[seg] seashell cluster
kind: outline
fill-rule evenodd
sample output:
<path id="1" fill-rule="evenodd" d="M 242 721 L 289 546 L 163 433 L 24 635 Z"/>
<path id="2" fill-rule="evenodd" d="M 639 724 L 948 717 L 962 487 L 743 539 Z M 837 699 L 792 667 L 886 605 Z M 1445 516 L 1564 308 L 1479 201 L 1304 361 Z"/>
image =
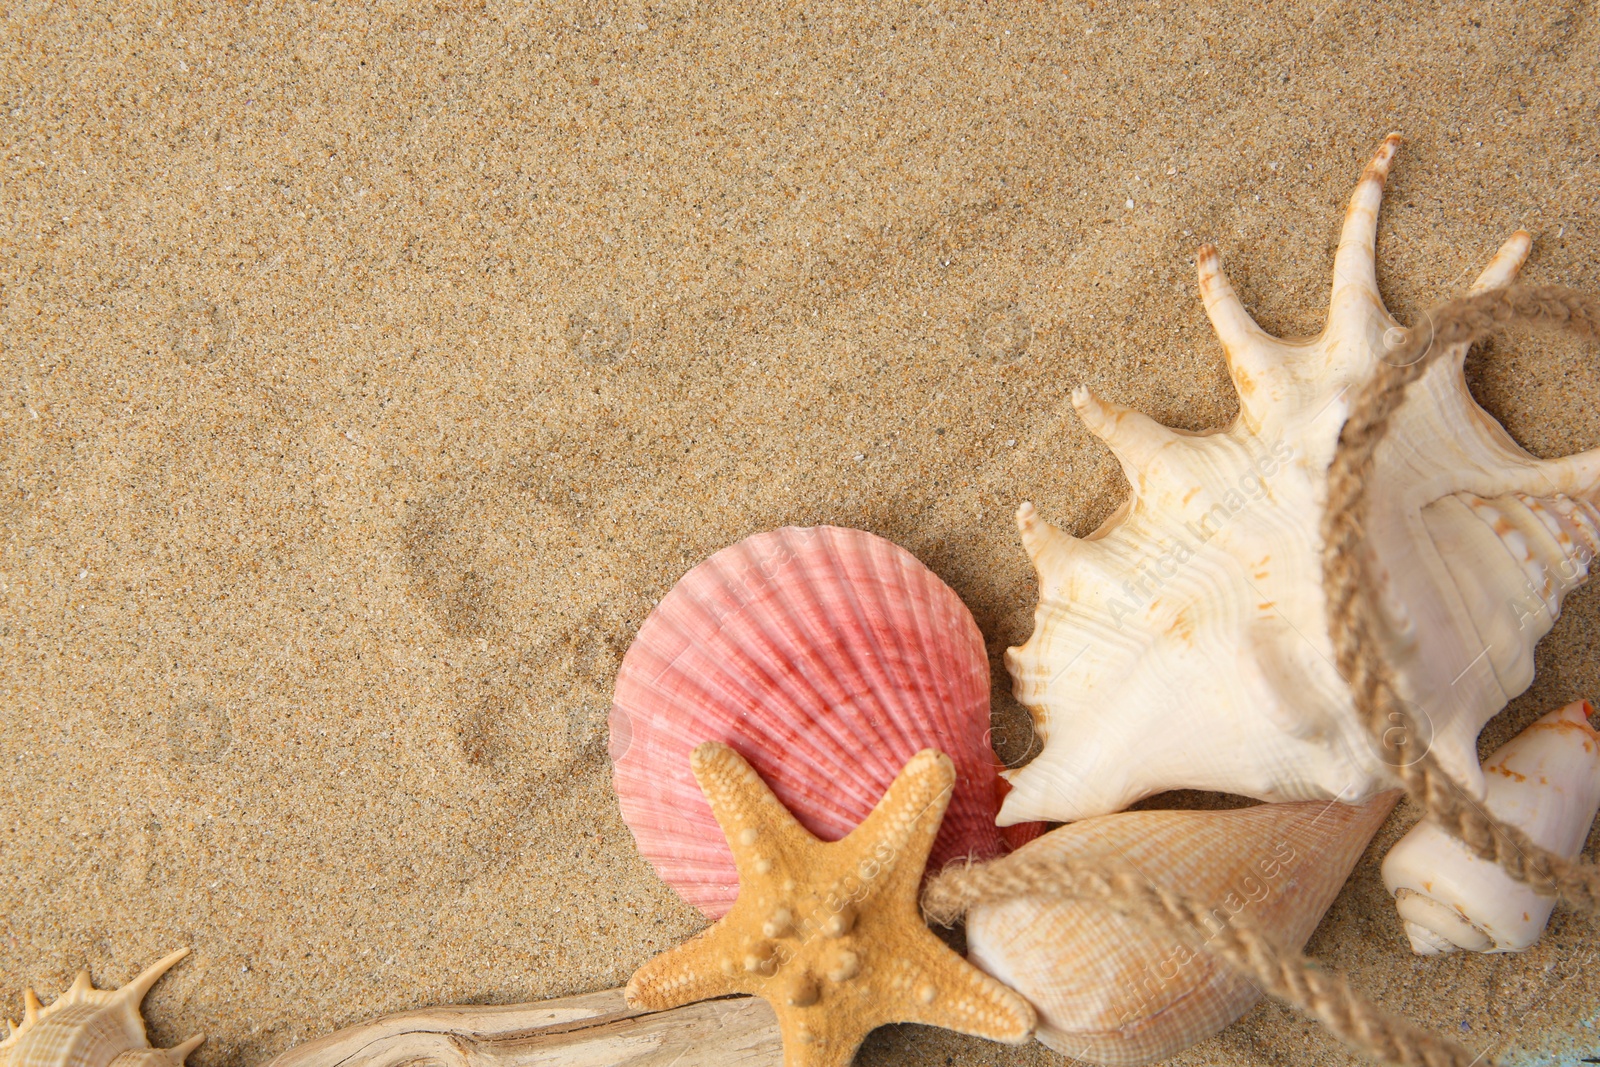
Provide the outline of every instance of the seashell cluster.
<path id="1" fill-rule="evenodd" d="M 1038 1012 L 1037 1039 L 1075 1060 L 1119 1067 L 1158 1061 L 1222 1029 L 1247 1011 L 1261 995 L 1253 984 L 1213 957 L 1163 937 L 1097 903 L 1066 898 L 1028 896 L 975 906 L 967 915 L 969 958 L 980 968 L 1023 994 Z M 1219 929 L 1242 911 L 1297 949 L 1304 945 L 1400 794 L 1390 791 L 1358 806 L 1322 801 L 1262 805 L 1227 811 L 1140 811 L 1093 817 L 1058 828 L 1018 850 L 1089 861 L 1114 860 L 1131 864 L 1158 884 L 1210 903 Z"/>
<path id="2" fill-rule="evenodd" d="M 1404 333 L 1376 289 L 1374 250 L 1380 196 L 1400 139 L 1391 135 L 1367 167 L 1351 200 L 1338 242 L 1327 322 L 1316 338 L 1286 341 L 1269 336 L 1248 315 L 1208 245 L 1197 254 L 1201 295 L 1241 401 L 1231 425 L 1200 434 L 1175 431 L 1078 388 L 1072 400 L 1083 421 L 1116 455 L 1132 488 L 1130 498 L 1098 530 L 1080 539 L 1051 527 L 1026 503 L 1017 512 L 1022 539 L 1039 573 L 1040 602 L 1031 639 L 1007 654 L 1017 696 L 1031 710 L 1044 746 L 1039 757 L 1013 773 L 999 821 L 1075 820 L 1121 810 L 1142 797 L 1173 788 L 1214 790 L 1279 802 L 1321 798 L 1360 802 L 1395 784 L 1336 670 L 1325 618 L 1319 525 L 1326 495 L 1326 474 L 1352 399 Z M 1600 542 L 1600 450 L 1548 461 L 1528 455 L 1473 399 L 1464 382 L 1464 344 L 1415 381 L 1376 457 L 1367 540 L 1386 574 L 1387 657 L 1433 735 L 1426 739 L 1445 770 L 1480 797 L 1485 787 L 1474 744 L 1483 724 L 1532 681 L 1534 644 L 1552 626 L 1564 595 L 1583 581 Z M 1531 239 L 1520 231 L 1507 241 L 1476 281 L 1477 290 L 1508 285 L 1526 257 Z"/>
<path id="3" fill-rule="evenodd" d="M 1432 822 L 1424 821 L 1412 828 L 1391 850 L 1382 864 L 1383 881 L 1392 894 L 1413 950 L 1422 956 L 1461 951 L 1495 953 L 1522 951 L 1536 942 L 1547 924 L 1556 900 L 1512 879 L 1495 863 L 1478 858 L 1466 845 Z M 1600 806 L 1600 735 L 1590 726 L 1588 701 L 1577 701 L 1542 717 L 1492 755 L 1483 768 L 1487 783 L 1484 805 L 1493 816 L 1526 832 L 1534 842 L 1571 860 L 1580 854 Z"/>
<path id="4" fill-rule="evenodd" d="M 989 859 L 1006 851 L 995 821 L 999 800 L 998 761 L 989 745 L 989 675 L 983 638 L 960 597 L 907 551 L 864 531 L 824 526 L 762 532 L 717 553 L 682 577 L 643 623 L 619 670 L 610 721 L 615 792 L 640 851 L 679 894 L 714 920 L 728 912 L 739 885 L 732 854 L 690 770 L 690 754 L 701 742 L 724 742 L 746 759 L 807 830 L 824 841 L 838 841 L 865 819 L 904 765 L 922 748 L 947 753 L 955 765 L 956 788 L 929 863 L 933 871 L 955 858 Z"/>
<path id="5" fill-rule="evenodd" d="M 10 1035 L 0 1043 L 0 1067 L 140 1067 L 181 1067 L 187 1055 L 205 1041 L 204 1035 L 195 1035 L 168 1050 L 150 1047 L 139 1008 L 146 994 L 162 975 L 190 952 L 184 947 L 153 964 L 126 985 L 114 990 L 95 990 L 87 970 L 80 971 L 71 987 L 48 1006 L 42 1006 L 32 988 L 24 991 L 25 1014 L 20 1026 L 9 1023 Z"/>

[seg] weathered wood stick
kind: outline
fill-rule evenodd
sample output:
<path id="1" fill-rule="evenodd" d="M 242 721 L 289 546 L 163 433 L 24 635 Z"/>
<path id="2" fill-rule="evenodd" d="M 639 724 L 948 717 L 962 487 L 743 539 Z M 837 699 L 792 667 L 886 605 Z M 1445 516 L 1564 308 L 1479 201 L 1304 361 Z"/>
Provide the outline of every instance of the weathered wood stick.
<path id="1" fill-rule="evenodd" d="M 287 1050 L 270 1061 L 266 1067 L 674 1067 L 779 1067 L 782 1061 L 781 1039 L 773 1012 L 765 1001 L 747 996 L 701 1002 L 662 1012 L 629 1008 L 620 988 L 588 994 L 534 1003 L 493 1006 L 444 1006 L 403 1012 L 356 1025 Z"/>

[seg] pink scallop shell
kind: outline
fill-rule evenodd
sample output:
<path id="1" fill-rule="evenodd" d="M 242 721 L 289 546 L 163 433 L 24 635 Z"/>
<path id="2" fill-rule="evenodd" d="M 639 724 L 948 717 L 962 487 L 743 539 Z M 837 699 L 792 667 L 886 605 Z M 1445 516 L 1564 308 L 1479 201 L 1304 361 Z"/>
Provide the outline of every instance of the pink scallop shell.
<path id="1" fill-rule="evenodd" d="M 755 535 L 717 553 L 684 576 L 643 623 L 619 670 L 610 720 L 615 791 L 640 851 L 679 895 L 714 919 L 726 913 L 737 895 L 737 874 L 726 841 L 690 771 L 689 752 L 705 740 L 725 742 L 745 757 L 804 826 L 822 840 L 839 840 L 863 820 L 913 754 L 931 746 L 949 755 L 958 771 L 955 791 L 928 863 L 930 872 L 959 857 L 992 858 L 1007 850 L 994 821 L 1004 785 L 989 743 L 989 671 L 982 635 L 959 597 L 910 553 L 883 538 L 858 530 L 824 526 L 786 528 Z"/>

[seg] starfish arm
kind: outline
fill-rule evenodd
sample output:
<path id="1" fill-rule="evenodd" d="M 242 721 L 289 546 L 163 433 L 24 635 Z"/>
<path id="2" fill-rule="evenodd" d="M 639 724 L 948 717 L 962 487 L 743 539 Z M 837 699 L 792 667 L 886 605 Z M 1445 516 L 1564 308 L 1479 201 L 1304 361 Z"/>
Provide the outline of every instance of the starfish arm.
<path id="1" fill-rule="evenodd" d="M 852 895 L 860 900 L 883 895 L 906 896 L 915 911 L 915 897 L 928 856 L 952 794 L 956 774 L 950 758 L 935 750 L 925 749 L 911 759 L 869 816 L 840 843 L 864 853 L 855 873 L 865 885 Z"/>
<path id="2" fill-rule="evenodd" d="M 907 1022 L 932 1025 L 1009 1044 L 1024 1044 L 1032 1034 L 1037 1021 L 1033 1007 L 1018 993 L 974 967 L 930 932 L 904 947 L 901 956 L 890 963 L 889 985 L 902 995 L 883 999 L 886 1012 L 894 1018 L 883 1018 L 880 1023 Z"/>
<path id="3" fill-rule="evenodd" d="M 819 1034 L 813 1027 L 793 1013 L 779 1013 L 779 1022 L 784 1051 L 784 1067 L 850 1067 L 857 1051 L 867 1032 L 852 1033 L 829 1027 Z"/>
<path id="4" fill-rule="evenodd" d="M 706 742 L 696 747 L 691 755 L 691 768 L 732 850 L 741 887 L 769 874 L 775 864 L 791 873 L 806 866 L 808 847 L 821 844 L 791 815 L 753 768 L 732 747 L 716 742 Z"/>
<path id="5" fill-rule="evenodd" d="M 720 922 L 690 941 L 653 957 L 637 970 L 628 983 L 625 993 L 630 1004 L 655 1010 L 664 1010 L 701 1000 L 739 993 L 754 993 L 741 978 L 726 931 Z"/>

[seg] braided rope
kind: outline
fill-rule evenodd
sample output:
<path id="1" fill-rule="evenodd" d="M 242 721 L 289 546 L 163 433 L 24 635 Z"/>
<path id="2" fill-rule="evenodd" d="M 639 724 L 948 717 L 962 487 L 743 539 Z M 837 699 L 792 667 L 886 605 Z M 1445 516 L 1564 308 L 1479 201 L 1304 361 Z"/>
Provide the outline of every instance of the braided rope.
<path id="1" fill-rule="evenodd" d="M 1323 523 L 1323 569 L 1331 640 L 1358 713 L 1412 798 L 1440 825 L 1515 878 L 1592 913 L 1600 909 L 1600 866 L 1567 860 L 1535 844 L 1524 833 L 1489 816 L 1413 739 L 1424 736 L 1398 693 L 1393 670 L 1383 655 L 1379 616 L 1370 591 L 1378 586 L 1363 530 L 1376 451 L 1409 387 L 1440 356 L 1516 322 L 1560 326 L 1584 338 L 1600 339 L 1600 301 L 1562 286 L 1500 288 L 1453 301 L 1434 310 L 1387 358 L 1353 403 L 1328 474 L 1329 496 Z M 1377 1008 L 1335 975 L 1240 914 L 1218 929 L 1206 904 L 1152 884 L 1125 865 L 1091 864 L 1065 857 L 1017 854 L 983 865 L 948 868 L 928 883 L 921 902 L 929 919 L 949 925 L 975 904 L 1037 894 L 1089 900 L 1218 957 L 1267 991 L 1319 1020 L 1346 1044 L 1379 1061 L 1411 1067 L 1469 1067 L 1486 1062 L 1454 1042 Z"/>
<path id="2" fill-rule="evenodd" d="M 1382 623 L 1371 591 L 1378 588 L 1374 561 L 1364 542 L 1364 525 L 1369 506 L 1368 491 L 1376 453 L 1395 413 L 1405 401 L 1405 388 L 1446 352 L 1471 343 L 1514 322 L 1559 326 L 1587 339 L 1600 339 L 1600 301 L 1563 286 L 1501 288 L 1451 301 L 1431 312 L 1423 326 L 1411 331 L 1354 401 L 1328 474 L 1328 501 L 1323 523 L 1323 571 L 1328 603 L 1329 630 L 1339 669 L 1352 691 L 1355 708 L 1407 791 L 1435 822 L 1465 843 L 1478 857 L 1495 862 L 1514 878 L 1544 893 L 1557 893 L 1575 907 L 1593 913 L 1600 909 L 1600 867 L 1568 860 L 1534 843 L 1525 833 L 1492 817 L 1460 787 L 1417 740 L 1424 736 L 1398 691 L 1393 670 L 1383 655 Z"/>

